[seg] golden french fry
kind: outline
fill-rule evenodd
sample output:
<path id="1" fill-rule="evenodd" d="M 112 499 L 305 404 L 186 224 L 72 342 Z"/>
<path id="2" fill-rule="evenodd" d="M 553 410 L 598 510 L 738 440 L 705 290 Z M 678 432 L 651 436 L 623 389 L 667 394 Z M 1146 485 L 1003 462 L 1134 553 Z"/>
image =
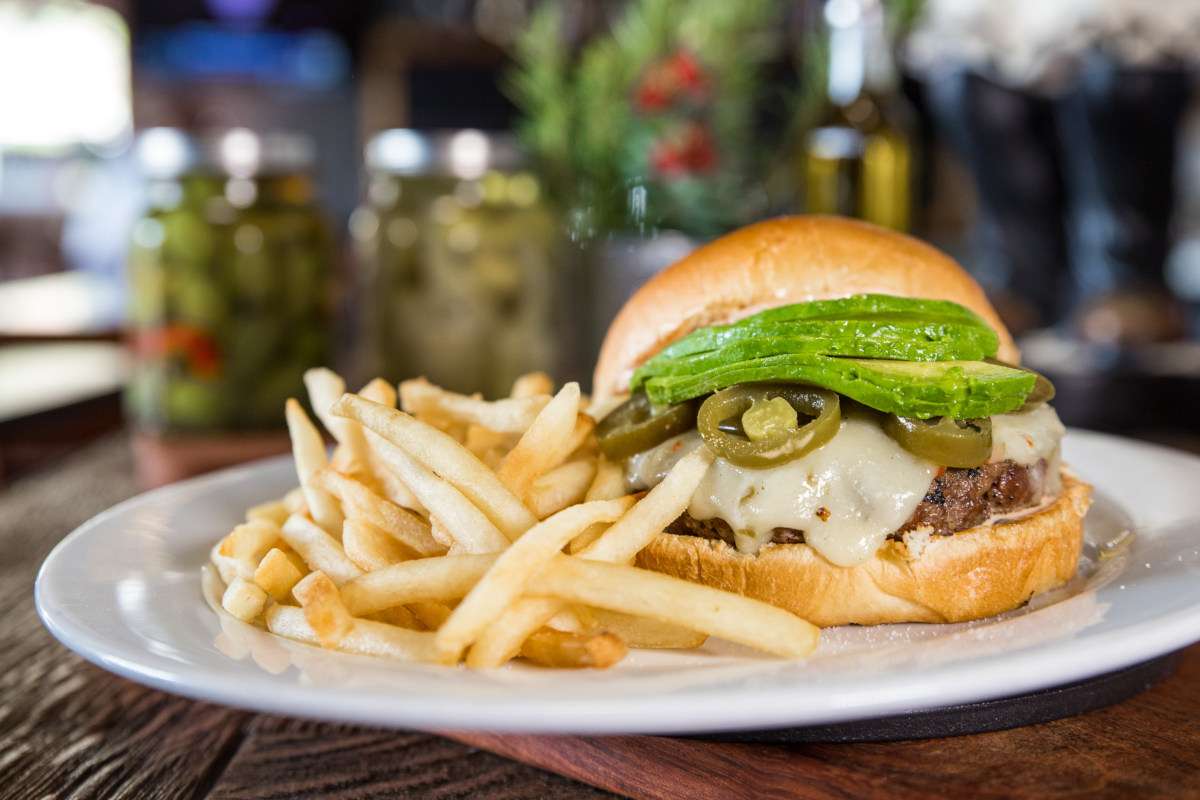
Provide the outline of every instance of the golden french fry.
<path id="1" fill-rule="evenodd" d="M 431 534 L 437 542 L 447 549 L 448 554 L 462 555 L 465 551 L 462 547 L 458 546 L 451 531 L 436 517 L 430 517 L 431 530 Z"/>
<path id="2" fill-rule="evenodd" d="M 295 514 L 308 514 L 308 506 L 304 495 L 304 491 L 301 486 L 297 486 L 285 494 L 282 500 L 283 506 L 288 516 Z"/>
<path id="3" fill-rule="evenodd" d="M 639 499 L 631 509 L 593 542 L 580 551 L 579 557 L 626 563 L 630 562 L 639 550 L 687 508 L 691 497 L 713 458 L 710 450 L 701 447 L 681 459 L 665 479 Z M 467 666 L 478 667 L 498 666 L 516 655 L 523 641 L 563 607 L 552 599 L 525 598 L 507 611 L 503 617 L 488 629 L 472 647 L 467 659 Z"/>
<path id="4" fill-rule="evenodd" d="M 338 499 L 346 516 L 365 519 L 407 547 L 422 555 L 439 555 L 445 552 L 445 548 L 433 538 L 427 521 L 377 494 L 360 481 L 327 468 L 315 474 L 309 481 L 314 485 L 325 490 Z"/>
<path id="5" fill-rule="evenodd" d="M 309 478 L 328 465 L 324 443 L 320 433 L 295 398 L 289 398 L 285 406 L 286 419 L 292 442 L 292 447 L 297 473 L 306 502 L 314 521 L 330 534 L 340 531 L 343 515 L 335 499 L 326 491 L 309 485 Z"/>
<path id="6" fill-rule="evenodd" d="M 449 484 L 472 503 L 478 512 L 490 520 L 492 528 L 498 529 L 506 540 L 514 540 L 537 521 L 532 513 L 510 489 L 484 464 L 453 438 L 403 412 L 366 401 L 354 395 L 345 395 L 334 409 L 334 413 L 352 418 L 384 438 L 391 447 L 381 443 L 378 450 L 388 467 L 395 471 L 433 516 L 445 516 L 428 503 L 414 484 L 414 477 L 402 462 L 419 460 L 426 472 L 439 478 L 439 483 Z M 397 449 L 409 457 L 400 461 L 402 469 L 398 470 Z M 423 490 L 429 491 L 427 482 Z"/>
<path id="7" fill-rule="evenodd" d="M 500 552 L 508 546 L 508 539 L 483 512 L 452 484 L 439 478 L 433 471 L 390 442 L 382 442 L 379 450 L 388 465 L 414 492 L 431 516 L 431 535 L 436 541 L 448 535 L 451 540 L 450 551 L 462 553 Z"/>
<path id="8" fill-rule="evenodd" d="M 221 551 L 227 537 L 211 547 L 209 555 L 211 562 L 224 583 L 228 585 L 238 578 L 248 579 L 252 577 L 255 566 L 253 559 L 243 557 L 239 558 L 223 555 Z"/>
<path id="9" fill-rule="evenodd" d="M 291 561 L 301 575 L 307 574 L 310 568 L 304 557 L 289 544 L 285 540 L 279 549 L 283 551 L 284 555 Z"/>
<path id="10" fill-rule="evenodd" d="M 366 573 L 383 567 L 420 557 L 417 552 L 409 548 L 368 520 L 359 518 L 348 518 L 343 525 L 342 545 L 347 557 Z"/>
<path id="11" fill-rule="evenodd" d="M 367 616 L 367 619 L 412 630 L 422 630 L 423 626 L 412 612 L 402 605 L 380 611 Z"/>
<path id="12" fill-rule="evenodd" d="M 367 400 L 389 407 L 396 408 L 398 395 L 394 387 L 388 382 L 381 378 L 375 378 L 366 384 L 357 394 Z"/>
<path id="13" fill-rule="evenodd" d="M 341 651 L 448 664 L 465 659 L 468 667 L 492 667 L 520 655 L 534 663 L 563 668 L 604 668 L 622 659 L 629 644 L 645 647 L 695 647 L 711 634 L 793 658 L 807 654 L 815 645 L 818 629 L 786 612 L 750 599 L 632 567 L 634 555 L 684 510 L 713 457 L 705 447 L 688 454 L 648 493 L 628 494 L 622 468 L 601 456 L 579 386 L 568 382 L 552 398 L 553 383 L 544 374 L 532 373 L 514 382 L 511 397 L 492 402 L 443 390 L 422 379 L 400 385 L 404 411 L 396 410 L 397 391 L 378 378 L 355 395 L 345 393 L 342 378 L 328 370 L 310 370 L 304 378 L 316 414 L 339 443 L 331 467 L 318 429 L 294 399 L 286 407 L 299 485 L 280 500 L 250 508 L 244 522 L 211 548 L 210 556 L 226 587 L 221 603 L 229 613 L 279 635 Z"/>
<path id="14" fill-rule="evenodd" d="M 590 458 L 566 463 L 537 478 L 530 487 L 525 496 L 528 505 L 539 519 L 544 519 L 570 506 L 584 501 L 587 490 L 593 479 L 596 468 L 596 462 Z"/>
<path id="15" fill-rule="evenodd" d="M 410 415 L 431 414 L 442 417 L 448 417 L 461 423 L 481 425 L 495 431 L 510 433 L 520 433 L 526 430 L 549 401 L 549 396 L 539 396 L 508 398 L 492 401 L 486 401 L 476 396 L 469 396 L 447 391 L 430 383 L 422 377 L 402 382 L 399 387 L 400 407 Z"/>
<path id="16" fill-rule="evenodd" d="M 478 555 L 450 555 L 403 562 L 366 573 L 345 583 L 341 588 L 342 598 L 351 613 L 358 616 L 393 607 L 428 600 L 454 600 L 464 597 L 495 562 L 498 557 L 495 553 Z"/>
<path id="17" fill-rule="evenodd" d="M 321 527 L 305 517 L 293 515 L 285 523 L 281 530 L 282 538 L 295 550 L 300 554 L 310 569 L 323 572 L 337 585 L 343 584 L 347 581 L 362 574 L 362 570 L 347 557 L 341 544 Z"/>
<path id="18" fill-rule="evenodd" d="M 419 600 L 405 605 L 422 624 L 427 630 L 436 631 L 452 613 L 452 609 L 443 602 L 428 600 Z"/>
<path id="19" fill-rule="evenodd" d="M 467 652 L 466 665 L 471 668 L 495 668 L 516 657 L 527 638 L 566 609 L 566 604 L 558 598 L 526 596 L 514 603 L 495 624 L 486 630 Z"/>
<path id="20" fill-rule="evenodd" d="M 595 542 L 606 530 L 607 526 L 596 525 L 584 530 L 579 536 L 572 540 L 567 549 L 568 552 L 573 555 L 577 554 Z"/>
<path id="21" fill-rule="evenodd" d="M 517 444 L 504 460 L 497 473 L 501 481 L 512 490 L 516 496 L 524 498 L 533 481 L 571 453 L 566 447 L 571 444 L 571 437 L 579 411 L 580 391 L 578 383 L 570 382 L 565 385 L 534 419 Z"/>
<path id="22" fill-rule="evenodd" d="M 543 628 L 531 635 L 522 645 L 520 655 L 536 664 L 554 668 L 586 668 L 605 669 L 622 660 L 627 652 L 627 644 L 615 633 L 582 633 L 566 632 Z"/>
<path id="23" fill-rule="evenodd" d="M 563 449 L 567 460 L 585 453 L 594 458 L 599 456 L 599 447 L 594 438 L 595 420 L 581 411 L 577 416 L 575 424 L 568 441 Z"/>
<path id="24" fill-rule="evenodd" d="M 388 469 L 376 451 L 374 442 L 380 437 L 372 431 L 363 429 L 367 449 L 366 456 L 370 472 L 377 483 L 377 488 L 381 494 L 397 505 L 421 514 L 424 510 L 415 497 L 397 476 Z M 385 380 L 376 378 L 364 386 L 358 393 L 362 398 L 389 408 L 395 408 L 397 401 L 397 391 Z"/>
<path id="25" fill-rule="evenodd" d="M 418 662 L 432 662 L 434 658 L 434 633 L 426 631 L 416 631 L 368 620 L 354 619 L 349 630 L 337 644 L 336 649 L 343 652 L 389 658 L 401 661 Z M 303 610 L 295 607 L 275 605 L 268 608 L 264 614 L 264 619 L 269 631 L 281 636 L 310 644 L 320 644 L 319 637 L 305 618 Z"/>
<path id="26" fill-rule="evenodd" d="M 266 593 L 254 583 L 240 577 L 228 584 L 221 601 L 222 607 L 233 616 L 248 623 L 260 615 L 268 599 Z"/>
<path id="27" fill-rule="evenodd" d="M 286 519 L 291 513 L 283 500 L 273 500 L 254 506 L 247 510 L 245 517 L 247 522 L 264 521 L 273 523 L 277 526 L 281 526 Z"/>
<path id="28" fill-rule="evenodd" d="M 656 536 L 688 507 L 693 493 L 714 459 L 712 451 L 705 447 L 698 447 L 680 460 L 665 478 L 642 497 L 624 517 L 612 526 L 595 542 L 580 552 L 581 557 L 601 561 L 628 563 Z"/>
<path id="29" fill-rule="evenodd" d="M 575 606 L 574 610 L 587 631 L 612 631 L 629 647 L 651 649 L 691 649 L 703 645 L 707 638 L 705 634 L 673 623 L 663 622 L 643 616 L 584 606 Z"/>
<path id="30" fill-rule="evenodd" d="M 515 444 L 512 440 L 515 434 L 508 434 L 492 431 L 479 425 L 472 425 L 467 428 L 464 446 L 491 469 L 495 471 Z"/>
<path id="31" fill-rule="evenodd" d="M 515 398 L 542 396 L 548 396 L 554 394 L 554 382 L 545 372 L 532 372 L 516 377 L 510 392 L 510 397 Z"/>
<path id="32" fill-rule="evenodd" d="M 302 572 L 284 552 L 274 547 L 263 556 L 256 569 L 253 577 L 256 584 L 278 602 L 287 602 L 291 597 L 291 590 L 303 576 Z"/>
<path id="33" fill-rule="evenodd" d="M 260 560 L 262 556 L 276 544 L 280 537 L 280 528 L 278 524 L 264 519 L 257 519 L 237 526 L 220 544 L 219 554 L 227 558 Z"/>
<path id="34" fill-rule="evenodd" d="M 519 598 L 527 582 L 540 566 L 549 562 L 571 539 L 588 526 L 617 519 L 630 507 L 630 501 L 615 500 L 576 505 L 566 509 L 533 527 L 501 554 L 494 564 L 458 605 L 449 619 L 438 630 L 437 647 L 441 663 L 453 664 L 459 661 L 463 652 Z"/>
<path id="35" fill-rule="evenodd" d="M 367 449 L 362 427 L 350 420 L 332 415 L 328 411 L 346 391 L 345 381 L 338 374 L 326 368 L 314 368 L 306 371 L 303 377 L 312 408 L 321 422 L 338 443 L 339 449 L 344 452 L 344 460 L 350 464 L 352 472 L 368 469 Z"/>
<path id="36" fill-rule="evenodd" d="M 618 462 L 612 462 L 600 454 L 597 463 L 597 469 L 594 479 L 585 496 L 586 500 L 612 499 L 623 496 L 629 493 L 626 486 L 623 466 Z"/>
<path id="37" fill-rule="evenodd" d="M 292 592 L 301 605 L 306 620 L 316 633 L 322 645 L 329 648 L 334 648 L 349 631 L 353 624 L 353 618 L 347 610 L 333 581 L 321 571 L 314 571 L 299 581 L 293 588 Z"/>
<path id="38" fill-rule="evenodd" d="M 577 557 L 559 556 L 530 579 L 528 586 L 529 593 L 626 613 L 639 615 L 682 626 L 789 658 L 806 658 L 817 646 L 819 628 L 789 612 L 761 601 L 632 566 L 593 561 Z"/>

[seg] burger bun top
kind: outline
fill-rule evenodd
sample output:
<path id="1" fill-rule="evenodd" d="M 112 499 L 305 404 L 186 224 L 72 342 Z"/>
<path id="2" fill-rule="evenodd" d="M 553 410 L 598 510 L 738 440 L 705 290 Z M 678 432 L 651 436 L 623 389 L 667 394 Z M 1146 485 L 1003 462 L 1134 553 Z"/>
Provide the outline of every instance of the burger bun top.
<path id="1" fill-rule="evenodd" d="M 1017 364 L 1020 355 L 1010 335 L 979 285 L 950 257 L 915 238 L 855 220 L 822 216 L 793 216 L 774 219 L 747 226 L 707 244 L 651 278 L 626 303 L 612 323 L 602 345 L 594 375 L 593 394 L 598 400 L 625 394 L 634 370 L 666 345 L 701 327 L 730 323 L 771 307 L 866 293 L 954 301 L 974 311 L 996 330 L 1000 341 L 997 358 Z"/>

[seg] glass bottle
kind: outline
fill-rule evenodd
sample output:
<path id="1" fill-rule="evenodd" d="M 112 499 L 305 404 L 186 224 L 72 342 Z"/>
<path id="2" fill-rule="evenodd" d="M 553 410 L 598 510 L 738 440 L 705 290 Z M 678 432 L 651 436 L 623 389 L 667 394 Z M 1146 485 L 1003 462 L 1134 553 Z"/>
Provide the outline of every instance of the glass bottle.
<path id="1" fill-rule="evenodd" d="M 798 175 L 807 212 L 854 216 L 894 230 L 907 231 L 911 226 L 912 183 L 911 142 L 904 126 L 896 72 L 884 24 L 883 9 L 878 0 L 827 0 L 823 10 L 829 36 L 828 79 L 822 115 L 805 137 L 800 152 Z"/>

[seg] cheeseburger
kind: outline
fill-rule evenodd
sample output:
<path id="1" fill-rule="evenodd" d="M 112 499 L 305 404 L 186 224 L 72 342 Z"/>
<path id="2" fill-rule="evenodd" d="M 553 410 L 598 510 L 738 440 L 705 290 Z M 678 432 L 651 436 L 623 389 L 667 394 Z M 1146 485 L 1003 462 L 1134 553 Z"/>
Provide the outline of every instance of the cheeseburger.
<path id="1" fill-rule="evenodd" d="M 683 513 L 637 557 L 641 566 L 771 602 L 822 626 L 903 622 L 956 622 L 986 617 L 1018 607 L 1036 594 L 1065 584 L 1077 571 L 1090 489 L 1062 466 L 1059 453 L 1064 428 L 1048 402 L 1054 391 L 1045 378 L 1019 367 L 1019 351 L 980 288 L 952 259 L 912 238 L 844 218 L 790 217 L 755 224 L 712 242 L 655 276 L 628 301 L 608 330 L 594 375 L 594 398 L 609 410 L 596 429 L 607 458 L 621 462 L 631 490 L 652 488 L 693 448 L 708 447 L 716 456 Z"/>

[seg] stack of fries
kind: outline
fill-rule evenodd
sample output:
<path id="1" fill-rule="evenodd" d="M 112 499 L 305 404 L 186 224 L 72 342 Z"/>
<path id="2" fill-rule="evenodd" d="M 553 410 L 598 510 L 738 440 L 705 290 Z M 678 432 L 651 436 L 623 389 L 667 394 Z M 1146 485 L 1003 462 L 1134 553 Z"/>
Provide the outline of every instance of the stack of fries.
<path id="1" fill-rule="evenodd" d="M 226 586 L 221 603 L 227 613 L 284 637 L 336 650 L 413 661 L 482 668 L 499 666 L 518 656 L 545 666 L 604 668 L 624 658 L 628 647 L 696 647 L 710 634 L 789 658 L 806 657 L 815 647 L 819 630 L 790 613 L 760 602 L 631 566 L 637 552 L 683 511 L 713 457 L 705 447 L 691 452 L 656 488 L 638 496 L 626 493 L 621 468 L 601 456 L 578 384 L 569 383 L 556 392 L 547 376 L 535 373 L 517 380 L 510 397 L 494 401 L 447 392 L 421 379 L 405 382 L 396 390 L 379 378 L 352 395 L 336 372 L 319 368 L 304 375 L 312 409 L 337 444 L 329 459 L 321 431 L 294 399 L 286 410 L 299 486 L 281 499 L 249 509 L 246 519 L 213 548 L 210 559 Z"/>

